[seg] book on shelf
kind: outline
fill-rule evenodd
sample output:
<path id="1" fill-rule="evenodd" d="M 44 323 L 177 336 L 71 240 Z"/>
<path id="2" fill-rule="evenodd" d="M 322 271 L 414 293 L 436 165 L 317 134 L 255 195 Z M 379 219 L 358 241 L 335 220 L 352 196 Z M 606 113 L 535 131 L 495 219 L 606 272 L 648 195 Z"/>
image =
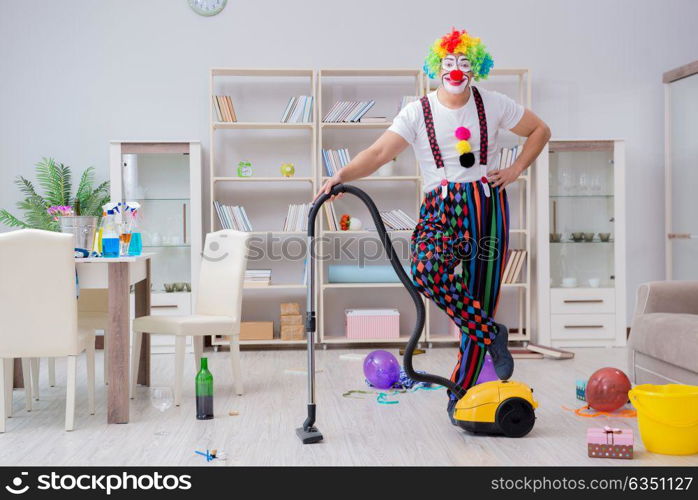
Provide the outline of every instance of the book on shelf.
<path id="1" fill-rule="evenodd" d="M 323 204 L 327 221 L 328 231 L 339 231 L 339 226 L 336 215 L 333 203 L 331 202 L 327 202 Z"/>
<path id="2" fill-rule="evenodd" d="M 219 122 L 237 122 L 237 118 L 232 101 L 231 96 L 221 96 L 215 95 L 213 98 L 213 105 L 218 123 Z"/>
<path id="3" fill-rule="evenodd" d="M 514 359 L 541 359 L 544 357 L 543 354 L 536 352 L 526 348 L 520 348 L 510 347 L 509 350 L 511 354 Z"/>
<path id="4" fill-rule="evenodd" d="M 498 159 L 494 163 L 499 170 L 510 167 L 513 163 L 520 153 L 522 149 L 518 145 L 511 148 L 501 148 L 500 150 Z"/>
<path id="5" fill-rule="evenodd" d="M 220 225 L 224 229 L 230 229 L 249 232 L 252 231 L 252 227 L 243 206 L 229 206 L 222 204 L 215 199 L 213 203 L 217 214 Z"/>
<path id="6" fill-rule="evenodd" d="M 351 158 L 347 148 L 337 150 L 327 149 L 322 149 L 323 162 L 325 167 L 326 175 L 330 177 L 337 173 L 339 169 L 340 169 L 350 162 Z"/>
<path id="7" fill-rule="evenodd" d="M 559 359 L 570 359 L 574 358 L 574 352 L 559 349 L 548 346 L 544 346 L 531 343 L 527 343 L 527 348 L 532 351 L 539 353 L 543 355 Z"/>
<path id="8" fill-rule="evenodd" d="M 377 116 L 373 117 L 368 117 L 364 116 L 358 121 L 361 123 L 387 123 L 389 120 L 385 117 Z"/>
<path id="9" fill-rule="evenodd" d="M 314 100 L 313 96 L 303 96 L 295 96 L 290 98 L 281 118 L 281 123 L 308 123 L 312 121 L 312 112 Z"/>
<path id="10" fill-rule="evenodd" d="M 284 222 L 283 231 L 297 232 L 306 231 L 307 229 L 307 220 L 310 209 L 311 203 L 305 203 L 301 204 L 291 204 L 289 206 L 286 218 Z"/>
<path id="11" fill-rule="evenodd" d="M 400 209 L 395 209 L 395 210 L 380 212 L 380 215 L 383 222 L 388 230 L 410 230 L 414 229 L 417 223 L 402 210 Z"/>
<path id="12" fill-rule="evenodd" d="M 332 106 L 323 119 L 323 123 L 354 123 L 359 122 L 364 115 L 371 109 L 375 103 L 374 99 L 366 101 L 338 101 Z"/>
<path id="13" fill-rule="evenodd" d="M 509 250 L 509 253 L 503 275 L 502 282 L 505 284 L 513 284 L 517 282 L 521 273 L 527 254 L 527 250 L 517 249 Z"/>
<path id="14" fill-rule="evenodd" d="M 415 96 L 411 95 L 412 96 L 403 96 L 397 110 L 398 114 L 406 105 L 419 99 L 419 96 Z"/>
<path id="15" fill-rule="evenodd" d="M 271 283 L 271 270 L 269 269 L 248 270 L 245 271 L 244 280 L 244 286 L 249 288 L 250 287 L 260 287 L 269 286 Z"/>

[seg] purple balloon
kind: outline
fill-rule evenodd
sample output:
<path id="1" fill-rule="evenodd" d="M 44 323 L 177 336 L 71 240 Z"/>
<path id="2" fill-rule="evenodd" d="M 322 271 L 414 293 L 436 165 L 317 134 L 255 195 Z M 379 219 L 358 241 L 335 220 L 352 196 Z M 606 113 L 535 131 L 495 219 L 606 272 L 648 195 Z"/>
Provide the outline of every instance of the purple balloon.
<path id="1" fill-rule="evenodd" d="M 366 379 L 375 387 L 381 389 L 387 389 L 392 387 L 395 383 L 399 381 L 400 373 L 400 365 L 394 355 L 387 351 L 383 350 L 377 350 L 368 354 L 364 360 L 363 369 Z"/>
<path id="2" fill-rule="evenodd" d="M 476 385 L 482 383 L 491 381 L 495 381 L 499 380 L 494 368 L 494 364 L 492 359 L 488 352 L 486 353 L 481 371 L 476 382 Z"/>

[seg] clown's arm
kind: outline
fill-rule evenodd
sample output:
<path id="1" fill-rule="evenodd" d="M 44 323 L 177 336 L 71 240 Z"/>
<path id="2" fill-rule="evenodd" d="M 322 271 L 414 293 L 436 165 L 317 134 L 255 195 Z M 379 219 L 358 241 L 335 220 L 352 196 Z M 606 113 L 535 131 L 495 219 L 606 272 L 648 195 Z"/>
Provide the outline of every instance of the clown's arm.
<path id="1" fill-rule="evenodd" d="M 521 119 L 510 131 L 517 135 L 526 138 L 522 151 L 510 167 L 492 172 L 488 174 L 488 180 L 495 186 L 500 186 L 504 187 L 514 181 L 533 163 L 540 153 L 551 136 L 551 132 L 546 123 L 530 110 L 526 109 Z"/>
<path id="2" fill-rule="evenodd" d="M 409 146 L 408 142 L 398 134 L 391 131 L 386 131 L 370 146 L 358 154 L 346 165 L 342 168 L 333 176 L 325 182 L 315 196 L 315 199 L 323 193 L 329 194 L 333 186 L 337 184 L 349 182 L 369 176 L 381 167 L 397 156 Z M 342 198 L 342 193 L 338 197 Z M 330 200 L 334 200 L 334 195 Z"/>

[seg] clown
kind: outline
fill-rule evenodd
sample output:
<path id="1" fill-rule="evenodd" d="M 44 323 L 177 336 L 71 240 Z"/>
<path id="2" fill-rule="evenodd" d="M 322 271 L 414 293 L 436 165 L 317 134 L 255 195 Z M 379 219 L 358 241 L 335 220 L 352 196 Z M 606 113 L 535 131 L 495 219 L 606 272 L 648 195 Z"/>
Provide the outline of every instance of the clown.
<path id="1" fill-rule="evenodd" d="M 433 42 L 422 68 L 428 76 L 439 81 L 438 89 L 403 107 L 389 128 L 369 147 L 357 155 L 324 184 L 318 193 L 330 193 L 332 186 L 368 176 L 411 145 L 421 169 L 424 198 L 419 213 L 419 220 L 411 238 L 411 270 L 413 282 L 420 292 L 446 313 L 461 331 L 460 351 L 450 379 L 466 390 L 476 383 L 487 352 L 491 355 L 498 377 L 506 381 L 513 373 L 514 363 L 508 348 L 508 329 L 494 320 L 508 250 L 509 210 L 505 186 L 515 181 L 534 161 L 550 138 L 550 131 L 546 124 L 532 112 L 501 93 L 482 89 L 472 84 L 488 77 L 494 61 L 480 39 L 463 30 L 454 30 Z M 508 130 L 526 139 L 520 154 L 508 168 L 497 169 L 494 160 L 499 150 L 498 139 L 500 130 Z M 448 412 L 451 416 L 457 398 L 449 392 Z"/>

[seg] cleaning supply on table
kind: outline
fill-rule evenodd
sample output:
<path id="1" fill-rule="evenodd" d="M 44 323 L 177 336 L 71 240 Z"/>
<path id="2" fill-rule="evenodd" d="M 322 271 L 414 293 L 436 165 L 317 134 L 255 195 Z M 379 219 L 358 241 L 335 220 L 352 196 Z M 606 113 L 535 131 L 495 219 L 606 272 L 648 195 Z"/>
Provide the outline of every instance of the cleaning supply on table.
<path id="1" fill-rule="evenodd" d="M 139 230 L 139 218 L 141 205 L 137 202 L 131 201 L 126 202 L 126 214 L 130 222 L 131 234 L 131 239 L 128 252 L 128 256 L 139 256 L 142 252 L 142 236 Z"/>
<path id="2" fill-rule="evenodd" d="M 208 369 L 207 361 L 207 357 L 201 357 L 201 367 L 195 378 L 196 410 L 196 418 L 199 420 L 207 420 L 214 418 L 213 409 L 213 378 L 211 373 Z"/>
<path id="3" fill-rule="evenodd" d="M 119 256 L 120 243 L 116 217 L 117 217 L 117 205 L 114 203 L 107 203 L 103 208 L 106 214 L 102 230 L 102 256 L 108 258 L 115 258 Z"/>

